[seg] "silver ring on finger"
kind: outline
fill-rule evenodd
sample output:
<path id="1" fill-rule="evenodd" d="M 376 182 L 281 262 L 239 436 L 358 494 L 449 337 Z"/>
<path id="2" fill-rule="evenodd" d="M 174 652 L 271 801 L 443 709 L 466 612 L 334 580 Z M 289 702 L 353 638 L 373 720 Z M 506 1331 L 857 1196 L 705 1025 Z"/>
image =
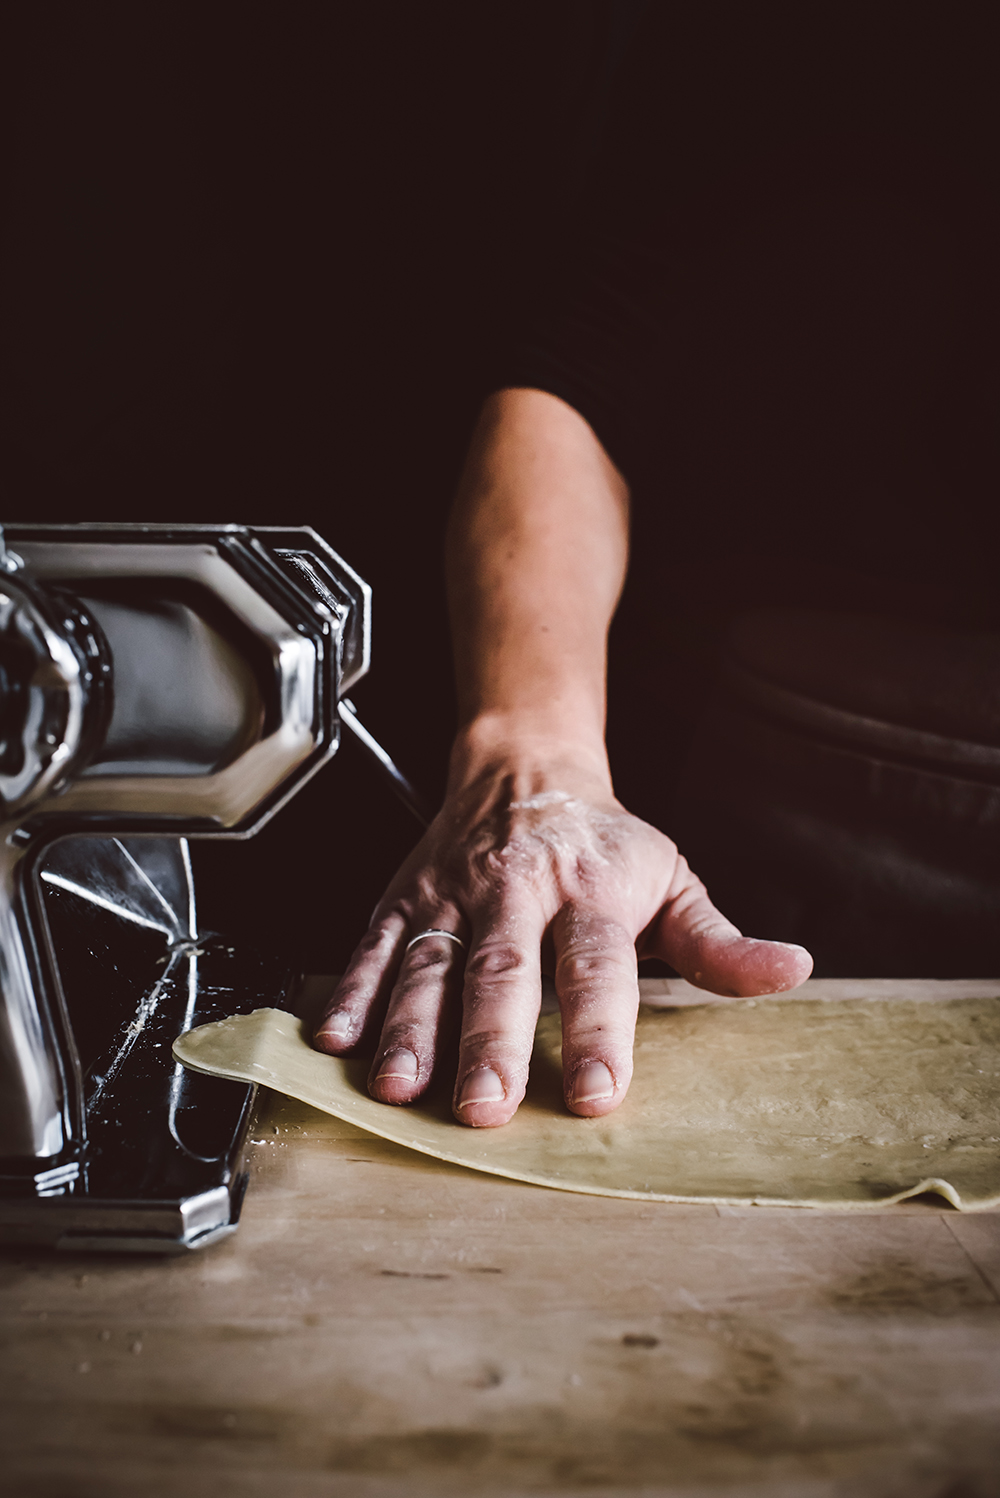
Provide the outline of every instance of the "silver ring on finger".
<path id="1" fill-rule="evenodd" d="M 443 937 L 454 943 L 463 950 L 467 949 L 465 942 L 454 933 L 442 928 L 428 928 L 419 932 L 410 939 L 403 952 L 408 952 L 414 945 L 429 937 L 438 936 Z"/>

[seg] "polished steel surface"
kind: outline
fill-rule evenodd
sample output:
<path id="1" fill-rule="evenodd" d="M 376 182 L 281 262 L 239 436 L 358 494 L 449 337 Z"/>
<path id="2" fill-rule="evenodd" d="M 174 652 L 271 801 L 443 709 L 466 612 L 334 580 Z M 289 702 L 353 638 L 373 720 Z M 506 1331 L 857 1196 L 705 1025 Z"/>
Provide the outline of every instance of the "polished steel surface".
<path id="1" fill-rule="evenodd" d="M 95 639 L 92 653 L 82 652 L 73 639 L 83 615 L 79 608 L 63 607 L 59 594 L 48 596 L 32 586 L 21 557 L 4 551 L 5 564 L 0 582 L 0 671 L 3 680 L 0 707 L 0 996 L 0 1154 L 34 1162 L 33 1176 L 43 1177 L 45 1190 L 53 1184 L 45 1163 L 58 1158 L 70 1131 L 66 1067 L 33 962 L 35 954 L 30 921 L 20 889 L 25 846 L 11 839 L 18 820 L 56 794 L 80 754 L 94 673 L 110 672 L 110 665 Z M 70 1163 L 60 1172 L 63 1180 L 73 1171 Z"/>
<path id="2" fill-rule="evenodd" d="M 30 932 L 25 930 L 25 914 L 19 891 L 20 863 L 24 852 L 4 840 L 0 844 L 0 1098 L 0 1160 L 11 1157 L 31 1165 L 31 1174 L 44 1171 L 48 1161 L 57 1160 L 66 1142 L 66 1091 L 60 1065 L 60 1048 L 30 961 Z"/>
<path id="3" fill-rule="evenodd" d="M 0 803 L 5 821 L 52 790 L 79 749 L 83 728 L 86 689 L 82 664 L 65 633 L 53 627 L 51 616 L 56 607 L 45 610 L 39 595 L 8 573 L 0 578 L 0 671 L 3 675 L 3 716 L 0 728 Z"/>
<path id="4" fill-rule="evenodd" d="M 207 1244 L 235 1227 L 246 1181 L 240 1163 L 253 1088 L 194 1077 L 173 1061 L 170 1042 L 179 1031 L 224 1017 L 235 1009 L 284 1002 L 291 978 L 283 963 L 199 930 L 187 845 L 183 839 L 106 839 L 75 837 L 60 841 L 46 857 L 40 876 L 46 929 L 60 963 L 62 995 L 79 1056 L 87 1132 L 79 1179 L 72 1189 L 26 1213 L 23 1197 L 0 1200 L 0 1241 L 31 1239 L 74 1250 L 176 1252 Z"/>
<path id="5" fill-rule="evenodd" d="M 388 753 L 361 722 L 350 699 L 342 698 L 338 704 L 341 723 L 347 728 L 397 796 L 421 825 L 426 828 L 433 818 L 433 810 L 395 763 Z"/>
<path id="6" fill-rule="evenodd" d="M 182 839 L 107 839 L 81 836 L 62 839 L 47 854 L 39 877 L 45 932 L 56 958 L 61 994 L 79 1062 L 87 1139 L 74 1176 L 49 1170 L 33 1192 L 0 1195 L 0 1242 L 37 1242 L 77 1250 L 171 1253 L 202 1246 L 235 1228 L 245 1184 L 240 1162 L 253 1088 L 195 1078 L 172 1060 L 171 1041 L 180 1030 L 221 1018 L 236 1008 L 284 1002 L 291 977 L 281 962 L 199 931 L 187 843 Z"/>
<path id="7" fill-rule="evenodd" d="M 245 837 L 257 830 L 339 747 L 341 689 L 367 670 L 370 647 L 370 589 L 308 528 L 89 525 L 9 525 L 0 555 L 0 1240 L 166 1251 L 210 1241 L 234 1226 L 243 1189 L 238 1164 L 250 1093 L 206 1087 L 172 1063 L 169 1044 L 179 1030 L 252 1004 L 279 1004 L 289 977 L 271 962 L 199 932 L 185 835 Z"/>
<path id="8" fill-rule="evenodd" d="M 240 823 L 319 747 L 333 753 L 317 714 L 317 641 L 291 623 L 235 569 L 230 560 L 209 545 L 120 544 L 31 542 L 19 543 L 27 574 L 39 579 L 56 578 L 85 586 L 95 578 L 143 580 L 160 607 L 159 629 L 149 628 L 152 616 L 136 608 L 132 628 L 144 632 L 143 644 L 154 651 L 145 678 L 129 669 L 129 685 L 146 684 L 142 701 L 134 689 L 126 701 L 131 726 L 118 731 L 134 745 L 139 723 L 145 724 L 147 755 L 116 772 L 114 739 L 108 746 L 108 758 L 94 761 L 95 774 L 84 774 L 65 790 L 58 806 L 61 814 L 109 813 L 193 817 L 214 822 L 220 831 Z M 244 727 L 257 706 L 257 686 L 233 650 L 221 661 L 219 647 L 197 650 L 208 639 L 209 625 L 199 620 L 199 633 L 178 621 L 169 629 L 163 611 L 175 602 L 155 588 L 179 580 L 197 583 L 257 640 L 265 657 L 267 675 L 259 687 L 271 714 L 257 713 L 257 727 L 238 756 L 203 774 L 190 762 L 163 774 L 163 735 L 170 750 L 176 737 L 177 681 L 171 669 L 181 663 L 187 643 L 188 666 L 211 664 L 214 683 L 223 682 L 231 717 Z M 121 620 L 124 605 L 94 599 L 92 586 L 87 590 L 91 605 L 114 623 L 114 634 L 120 638 L 127 627 Z M 116 702 L 115 718 L 120 722 L 125 712 Z"/>

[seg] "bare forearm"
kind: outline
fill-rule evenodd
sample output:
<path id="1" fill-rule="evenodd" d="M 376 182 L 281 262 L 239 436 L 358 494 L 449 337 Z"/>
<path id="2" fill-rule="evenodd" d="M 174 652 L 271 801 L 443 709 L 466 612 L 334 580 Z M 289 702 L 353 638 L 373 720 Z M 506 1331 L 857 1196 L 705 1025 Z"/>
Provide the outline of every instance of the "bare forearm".
<path id="1" fill-rule="evenodd" d="M 523 1096 L 541 996 L 541 959 L 547 945 L 562 1011 L 562 1061 L 567 1107 L 592 1117 L 614 1110 L 627 1091 L 638 1000 L 636 954 L 664 958 L 691 980 L 716 992 L 749 995 L 791 987 L 808 975 L 810 960 L 801 950 L 745 938 L 721 915 L 670 839 L 628 813 L 614 798 L 603 741 L 607 629 L 622 585 L 627 558 L 627 490 L 590 427 L 570 406 L 538 390 L 504 390 L 483 411 L 449 529 L 448 572 L 461 712 L 445 803 L 383 897 L 315 1035 L 318 1048 L 342 1056 L 359 1043 L 373 1017 L 385 1015 L 368 1086 L 379 1101 L 400 1104 L 418 1100 L 438 1071 L 448 1011 L 462 1015 L 453 1107 L 457 1120 L 480 1128 L 504 1124 Z"/>
<path id="2" fill-rule="evenodd" d="M 459 757 L 481 758 L 494 744 L 574 744 L 603 764 L 607 629 L 622 587 L 627 562 L 628 494 L 625 484 L 584 418 L 558 398 L 537 390 L 505 390 L 490 398 L 480 418 L 449 526 L 447 568 L 460 708 Z"/>

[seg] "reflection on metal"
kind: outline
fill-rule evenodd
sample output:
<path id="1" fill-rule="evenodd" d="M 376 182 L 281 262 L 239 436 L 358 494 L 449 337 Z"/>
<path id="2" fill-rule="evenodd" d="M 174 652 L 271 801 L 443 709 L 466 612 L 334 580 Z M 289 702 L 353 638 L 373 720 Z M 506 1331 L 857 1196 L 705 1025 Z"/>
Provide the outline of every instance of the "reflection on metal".
<path id="1" fill-rule="evenodd" d="M 114 663 L 115 694 L 113 711 L 100 751 L 81 774 L 88 779 L 98 776 L 207 776 L 233 763 L 259 738 L 265 707 L 252 667 L 219 629 L 186 601 L 171 598 L 135 599 L 125 602 L 96 597 L 83 600 L 102 631 Z M 299 667 L 311 719 L 311 651 L 294 640 L 292 645 L 305 655 L 305 668 Z M 150 661 L 156 661 L 155 675 L 150 674 Z"/>
<path id="2" fill-rule="evenodd" d="M 0 1240 L 163 1252 L 211 1241 L 235 1225 L 244 1182 L 238 1164 L 251 1093 L 246 1087 L 181 1072 L 169 1047 L 178 1030 L 246 1007 L 279 1002 L 288 982 L 279 965 L 198 931 L 187 836 L 250 836 L 338 749 L 340 691 L 366 672 L 370 647 L 370 591 L 312 530 L 223 526 L 11 526 L 0 533 Z"/>
<path id="3" fill-rule="evenodd" d="M 17 572 L 24 563 L 18 555 L 7 548 L 4 528 L 0 524 L 0 572 L 12 574 Z"/>
<path id="4" fill-rule="evenodd" d="M 421 825 L 426 828 L 433 818 L 433 811 L 366 727 L 360 722 L 353 704 L 350 700 L 342 698 L 339 704 L 340 721 L 346 726 L 389 784 L 394 792 Z"/>
<path id="5" fill-rule="evenodd" d="M 203 820 L 221 830 L 238 826 L 313 758 L 315 767 L 336 748 L 323 698 L 334 683 L 320 679 L 324 664 L 330 676 L 324 637 L 333 635 L 331 620 L 310 607 L 310 619 L 286 618 L 267 591 L 259 591 L 235 564 L 248 558 L 205 545 L 122 544 L 110 553 L 106 543 L 32 541 L 22 543 L 27 573 L 40 580 L 52 578 L 86 591 L 90 612 L 108 624 L 119 643 L 138 633 L 141 654 L 119 652 L 114 669 L 115 705 L 109 728 L 82 773 L 62 792 L 62 814 L 172 815 Z M 220 681 L 227 700 L 213 722 L 210 702 L 220 694 Z M 219 611 L 228 641 L 205 615 Z M 93 580 L 100 568 L 101 596 Z"/>
<path id="6" fill-rule="evenodd" d="M 193 893 L 186 839 L 174 841 L 133 839 L 130 846 L 120 839 L 69 838 L 54 845 L 39 876 L 47 884 L 67 890 L 138 925 L 159 931 L 176 942 L 192 934 Z M 155 882 L 139 861 L 144 848 L 157 851 Z M 178 871 L 185 891 L 178 907 L 168 897 L 178 882 Z M 191 884 L 190 895 L 184 886 Z"/>
<path id="7" fill-rule="evenodd" d="M 159 872 L 164 888 L 155 894 L 125 840 L 88 837 L 63 839 L 53 850 L 51 861 L 60 868 L 95 869 L 94 889 L 65 878 L 50 879 L 45 865 L 39 880 L 49 941 L 58 956 L 63 1004 L 80 1064 L 87 1142 L 75 1161 L 32 1173 L 31 1186 L 0 1196 L 0 1240 L 47 1242 L 56 1247 L 170 1253 L 208 1244 L 236 1226 L 245 1179 L 239 1162 L 254 1089 L 189 1074 L 172 1060 L 171 1043 L 181 1030 L 224 1017 L 237 1009 L 284 1003 L 291 979 L 279 959 L 267 959 L 210 934 L 192 936 L 193 892 L 187 846 L 183 839 L 143 839 L 147 866 Z M 164 892 L 173 930 L 136 917 L 142 899 L 152 908 Z"/>
<path id="8" fill-rule="evenodd" d="M 165 970 L 153 985 L 152 989 L 141 998 L 133 1017 L 127 1020 L 114 1043 L 115 1048 L 106 1064 L 102 1066 L 102 1074 L 94 1074 L 91 1079 L 93 1085 L 87 1096 L 86 1109 L 88 1117 L 100 1105 L 105 1088 L 112 1084 L 146 1026 L 147 1022 L 155 1016 L 161 999 L 170 990 L 183 954 L 176 950 L 169 955 Z"/>
<path id="9" fill-rule="evenodd" d="M 30 961 L 30 934 L 26 932 L 27 918 L 17 881 L 19 854 L 7 841 L 0 843 L 0 985 L 3 1003 L 0 1013 L 0 1134 L 3 1155 L 23 1164 L 31 1179 L 65 1162 L 60 1158 L 72 1128 L 68 1118 L 67 1093 L 72 1083 L 61 1066 L 62 1053 L 50 1024 L 50 1011 L 42 1007 Z"/>
<path id="10" fill-rule="evenodd" d="M 112 668 L 102 639 L 78 601 L 67 598 L 59 589 L 47 594 L 31 587 L 24 575 L 0 579 L 0 804 L 8 818 L 57 790 L 74 763 L 104 734 L 109 704 L 107 683 Z"/>
<path id="11" fill-rule="evenodd" d="M 178 1111 L 182 1104 L 185 1082 L 190 1074 L 181 1064 L 175 1063 L 171 1078 L 169 1092 L 168 1127 L 171 1137 L 180 1149 L 191 1159 L 207 1164 L 215 1164 L 223 1159 L 222 1151 L 209 1155 L 201 1154 L 191 1148 L 182 1140 L 178 1131 Z M 194 1027 L 199 993 L 198 960 L 204 953 L 195 948 L 185 950 L 187 965 L 187 1004 L 178 1033 L 182 1033 Z"/>
<path id="12" fill-rule="evenodd" d="M 171 930 L 160 921 L 150 920 L 130 910 L 116 908 L 113 903 L 89 890 L 85 886 L 45 869 L 40 876 L 45 882 L 80 896 L 99 906 L 139 925 L 169 935 Z"/>

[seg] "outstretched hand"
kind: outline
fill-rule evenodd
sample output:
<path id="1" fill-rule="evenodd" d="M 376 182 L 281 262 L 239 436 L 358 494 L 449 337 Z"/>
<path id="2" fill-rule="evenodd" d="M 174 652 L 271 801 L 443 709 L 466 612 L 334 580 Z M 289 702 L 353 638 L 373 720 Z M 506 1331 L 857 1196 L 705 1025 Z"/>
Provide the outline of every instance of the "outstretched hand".
<path id="1" fill-rule="evenodd" d="M 712 904 L 703 885 L 668 838 L 621 807 L 602 776 L 564 762 L 557 774 L 531 775 L 494 767 L 451 795 L 390 886 L 314 1034 L 316 1047 L 334 1055 L 348 1054 L 379 1015 L 385 1013 L 368 1087 L 378 1101 L 397 1104 L 415 1102 L 429 1085 L 451 1014 L 461 1009 L 461 1036 L 454 1093 L 454 1114 L 460 1122 L 481 1128 L 509 1122 L 524 1095 L 545 969 L 552 972 L 562 1013 L 564 1090 L 567 1107 L 583 1117 L 607 1114 L 619 1105 L 629 1087 L 638 1001 L 637 957 L 662 957 L 694 985 L 716 993 L 744 997 L 793 988 L 810 974 L 812 959 L 802 947 L 744 937 Z M 466 949 L 444 936 L 428 936 L 409 947 L 410 938 L 432 927 L 455 934 Z"/>

